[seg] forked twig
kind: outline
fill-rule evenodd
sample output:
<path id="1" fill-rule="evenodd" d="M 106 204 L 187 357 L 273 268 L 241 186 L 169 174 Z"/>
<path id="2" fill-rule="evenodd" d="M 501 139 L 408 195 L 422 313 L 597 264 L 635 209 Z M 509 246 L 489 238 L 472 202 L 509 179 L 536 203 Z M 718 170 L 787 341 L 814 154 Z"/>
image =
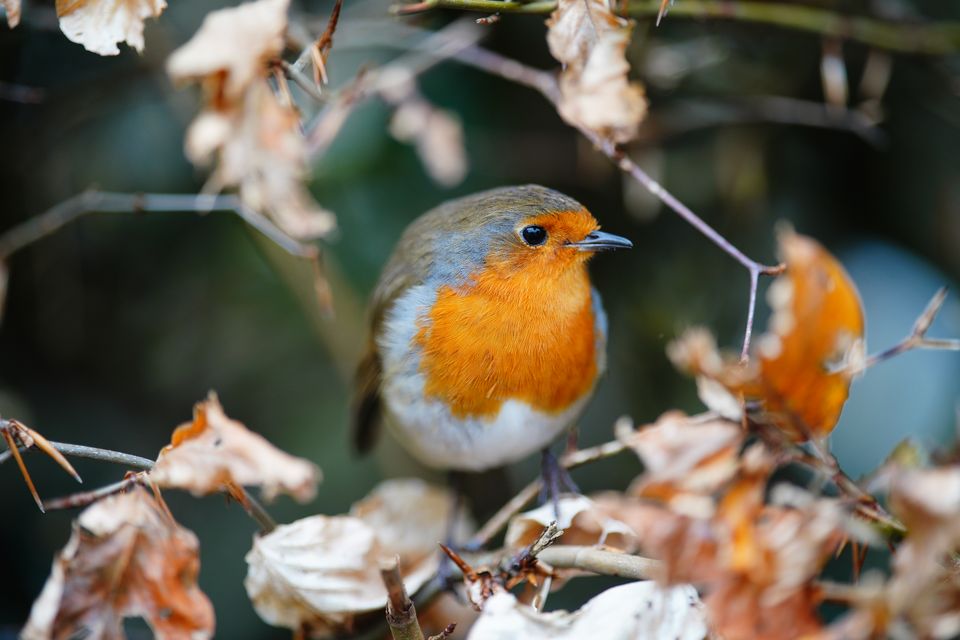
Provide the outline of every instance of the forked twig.
<path id="1" fill-rule="evenodd" d="M 944 304 L 948 291 L 947 287 L 941 287 L 935 294 L 915 322 L 910 334 L 897 344 L 879 353 L 868 357 L 862 367 L 866 369 L 903 353 L 916 349 L 926 349 L 960 351 L 960 339 L 934 339 L 926 337 L 927 332 Z"/>
<path id="2" fill-rule="evenodd" d="M 380 573 L 388 596 L 385 613 L 393 640 L 424 640 L 424 636 L 418 621 L 415 606 L 407 594 L 399 568 L 399 556 L 394 556 L 393 558 L 382 560 L 380 564 Z"/>

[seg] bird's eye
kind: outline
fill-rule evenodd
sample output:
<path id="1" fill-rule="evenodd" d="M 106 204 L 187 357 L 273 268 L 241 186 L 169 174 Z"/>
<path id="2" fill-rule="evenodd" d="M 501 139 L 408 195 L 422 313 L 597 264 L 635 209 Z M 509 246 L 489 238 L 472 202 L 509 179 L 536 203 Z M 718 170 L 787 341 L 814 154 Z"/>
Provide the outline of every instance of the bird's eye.
<path id="1" fill-rule="evenodd" d="M 544 244 L 547 238 L 547 232 L 543 227 L 536 225 L 525 226 L 521 231 L 521 237 L 529 246 L 538 246 Z"/>

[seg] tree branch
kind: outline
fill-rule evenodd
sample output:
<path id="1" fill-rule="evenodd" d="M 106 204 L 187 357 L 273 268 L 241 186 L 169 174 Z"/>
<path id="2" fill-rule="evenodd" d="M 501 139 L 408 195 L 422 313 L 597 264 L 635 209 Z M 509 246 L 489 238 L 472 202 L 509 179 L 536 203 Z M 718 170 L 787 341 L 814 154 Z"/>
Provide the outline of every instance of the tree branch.
<path id="1" fill-rule="evenodd" d="M 317 259 L 319 252 L 315 246 L 300 243 L 277 227 L 261 214 L 249 208 L 233 195 L 214 195 L 139 193 L 121 193 L 87 190 L 60 203 L 41 214 L 30 218 L 0 235 L 0 262 L 26 246 L 56 231 L 65 225 L 87 214 L 94 213 L 187 212 L 203 214 L 214 211 L 229 211 L 234 213 L 273 242 L 292 255 L 313 260 Z"/>
<path id="2" fill-rule="evenodd" d="M 661 567 L 661 563 L 655 560 L 639 556 L 609 551 L 588 546 L 558 545 L 541 550 L 537 556 L 539 560 L 554 568 L 575 569 L 596 574 L 638 580 L 652 580 L 656 571 Z"/>
<path id="3" fill-rule="evenodd" d="M 732 2 L 728 0 L 678 0 L 670 9 L 668 17 L 741 21 L 802 31 L 856 42 L 873 47 L 904 53 L 931 55 L 941 55 L 960 50 L 960 23 L 952 22 L 930 23 L 908 23 L 889 21 L 872 17 L 841 14 L 824 8 L 792 4 L 765 2 Z M 511 0 L 425 0 L 415 3 L 398 5 L 393 8 L 395 13 L 404 15 L 437 9 L 449 9 L 490 13 L 548 14 L 556 8 L 557 2 L 542 0 L 528 3 Z M 658 16 L 662 0 L 634 0 L 628 3 L 626 13 L 633 17 L 643 18 Z"/>

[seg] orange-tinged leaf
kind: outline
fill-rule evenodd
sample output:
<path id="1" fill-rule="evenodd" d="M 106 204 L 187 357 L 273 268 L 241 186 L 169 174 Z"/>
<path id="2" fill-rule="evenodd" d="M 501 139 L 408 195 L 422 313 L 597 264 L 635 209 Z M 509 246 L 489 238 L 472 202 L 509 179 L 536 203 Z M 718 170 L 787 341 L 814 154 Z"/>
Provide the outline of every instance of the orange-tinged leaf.
<path id="1" fill-rule="evenodd" d="M 122 620 L 126 617 L 143 617 L 159 638 L 210 638 L 214 632 L 214 614 L 211 604 L 196 584 L 199 569 L 198 542 L 193 533 L 179 526 L 159 498 L 138 486 L 128 493 L 109 497 L 96 503 L 84 511 L 77 520 L 70 541 L 55 559 L 52 573 L 34 606 L 22 636 L 25 640 L 50 639 L 58 640 L 80 636 L 95 638 L 123 638 Z"/>
<path id="2" fill-rule="evenodd" d="M 668 355 L 677 366 L 697 376 L 701 400 L 729 419 L 739 419 L 745 402 L 753 403 L 751 418 L 776 426 L 796 441 L 825 438 L 835 427 L 847 397 L 852 378 L 862 370 L 864 359 L 864 315 L 857 290 L 840 263 L 814 240 L 784 229 L 779 236 L 780 255 L 787 269 L 770 287 L 768 298 L 773 311 L 767 332 L 755 341 L 756 349 L 750 361 L 742 364 L 733 355 L 720 353 L 712 336 L 703 329 L 690 330 L 668 347 Z"/>
<path id="3" fill-rule="evenodd" d="M 227 417 L 215 394 L 211 394 L 206 401 L 196 404 L 194 411 L 194 420 L 178 427 L 174 432 L 171 443 L 163 449 L 149 474 L 152 481 L 161 487 L 185 489 L 198 496 L 221 491 L 229 484 L 261 486 L 265 498 L 269 500 L 279 493 L 287 493 L 303 503 L 314 497 L 320 473 L 316 466 L 305 460 L 282 452 L 261 436 L 248 430 L 244 425 Z"/>
<path id="4" fill-rule="evenodd" d="M 835 426 L 848 395 L 851 379 L 863 357 L 864 314 L 858 292 L 842 265 L 820 245 L 810 238 L 785 230 L 779 236 L 781 258 L 787 266 L 786 272 L 771 285 L 769 297 L 773 311 L 768 331 L 757 343 L 761 370 L 759 392 L 765 403 L 765 409 L 779 426 L 798 440 L 826 437 Z"/>

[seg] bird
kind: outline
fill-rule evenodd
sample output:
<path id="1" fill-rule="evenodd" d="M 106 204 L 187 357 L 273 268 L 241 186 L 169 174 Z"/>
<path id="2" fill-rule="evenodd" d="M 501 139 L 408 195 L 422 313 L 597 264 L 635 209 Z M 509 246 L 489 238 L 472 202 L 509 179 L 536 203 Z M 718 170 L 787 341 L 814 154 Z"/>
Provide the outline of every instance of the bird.
<path id="1" fill-rule="evenodd" d="M 557 191 L 536 184 L 496 188 L 443 203 L 414 220 L 404 231 L 381 274 L 371 299 L 368 341 L 356 372 L 352 413 L 354 445 L 361 452 L 371 448 L 380 424 L 385 424 L 412 456 L 429 467 L 455 472 L 479 472 L 511 464 L 539 450 L 549 456 L 549 445 L 572 426 L 583 410 L 606 366 L 607 321 L 599 295 L 591 284 L 586 263 L 597 252 L 633 247 L 628 239 L 602 231 L 596 219 L 581 203 Z"/>

